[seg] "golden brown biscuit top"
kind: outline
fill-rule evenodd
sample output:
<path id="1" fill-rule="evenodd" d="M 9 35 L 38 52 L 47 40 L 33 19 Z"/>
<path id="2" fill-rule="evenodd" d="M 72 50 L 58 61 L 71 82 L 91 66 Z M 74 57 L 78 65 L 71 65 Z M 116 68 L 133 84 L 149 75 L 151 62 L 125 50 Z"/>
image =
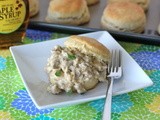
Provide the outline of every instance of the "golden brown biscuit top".
<path id="1" fill-rule="evenodd" d="M 109 2 L 126 2 L 126 1 L 130 2 L 141 3 L 145 3 L 143 4 L 147 3 L 148 0 L 109 0 Z"/>
<path id="2" fill-rule="evenodd" d="M 143 18 L 140 16 L 144 16 L 144 10 L 136 4 L 128 2 L 119 2 L 121 3 L 117 2 L 119 3 L 114 3 L 108 4 L 108 5 L 104 11 L 104 15 L 107 19 L 111 18 L 113 20 L 118 20 L 126 22 L 132 21 L 132 22 L 134 21 L 136 21 L 134 22 L 139 21 L 140 18 Z"/>
<path id="3" fill-rule="evenodd" d="M 71 36 L 66 40 L 64 44 L 65 44 L 66 47 L 75 48 L 79 49 L 82 53 L 89 54 L 90 54 L 98 58 L 99 59 L 103 60 L 107 62 L 111 61 L 110 60 L 110 51 L 102 44 L 96 40 L 92 38 L 82 36 L 78 36 L 74 35 L 72 36 Z"/>
<path id="4" fill-rule="evenodd" d="M 131 2 L 135 3 L 139 5 L 146 11 L 147 11 L 149 5 L 149 1 L 151 0 L 108 0 L 109 3 L 118 2 Z"/>
<path id="5" fill-rule="evenodd" d="M 50 4 L 51 5 L 51 9 L 52 11 L 56 11 L 63 14 L 68 13 L 72 13 L 76 12 L 81 11 L 82 7 L 86 4 L 86 1 L 84 0 L 52 0 Z"/>

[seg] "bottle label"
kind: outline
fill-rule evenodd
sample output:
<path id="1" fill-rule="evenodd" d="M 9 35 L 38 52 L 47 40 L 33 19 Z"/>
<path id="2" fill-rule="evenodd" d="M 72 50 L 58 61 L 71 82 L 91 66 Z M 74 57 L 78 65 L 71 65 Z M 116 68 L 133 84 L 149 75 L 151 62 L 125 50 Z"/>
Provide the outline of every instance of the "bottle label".
<path id="1" fill-rule="evenodd" d="M 23 23 L 25 18 L 26 12 L 26 8 L 25 4 L 23 0 L 0 0 L 0 33 L 5 34 L 13 32 L 17 30 Z"/>

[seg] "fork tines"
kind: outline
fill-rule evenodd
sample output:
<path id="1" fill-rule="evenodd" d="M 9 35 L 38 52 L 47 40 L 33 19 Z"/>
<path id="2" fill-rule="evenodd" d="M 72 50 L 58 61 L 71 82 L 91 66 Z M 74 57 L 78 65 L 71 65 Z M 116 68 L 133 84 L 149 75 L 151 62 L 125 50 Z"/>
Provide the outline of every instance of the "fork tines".
<path id="1" fill-rule="evenodd" d="M 111 60 L 108 65 L 108 70 L 109 76 L 120 76 L 122 75 L 118 75 L 116 74 L 121 74 L 121 69 L 120 71 L 121 67 L 121 51 L 119 50 L 112 50 L 111 53 Z"/>

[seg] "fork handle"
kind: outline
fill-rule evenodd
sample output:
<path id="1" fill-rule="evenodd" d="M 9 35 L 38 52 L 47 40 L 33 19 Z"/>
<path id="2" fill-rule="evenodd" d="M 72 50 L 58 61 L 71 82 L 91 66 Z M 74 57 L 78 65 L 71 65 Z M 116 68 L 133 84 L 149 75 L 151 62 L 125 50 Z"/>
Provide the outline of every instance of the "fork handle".
<path id="1" fill-rule="evenodd" d="M 111 118 L 111 111 L 112 97 L 112 93 L 113 81 L 113 77 L 111 77 L 109 89 L 108 89 L 105 102 L 103 113 L 103 117 L 102 120 L 110 120 Z"/>

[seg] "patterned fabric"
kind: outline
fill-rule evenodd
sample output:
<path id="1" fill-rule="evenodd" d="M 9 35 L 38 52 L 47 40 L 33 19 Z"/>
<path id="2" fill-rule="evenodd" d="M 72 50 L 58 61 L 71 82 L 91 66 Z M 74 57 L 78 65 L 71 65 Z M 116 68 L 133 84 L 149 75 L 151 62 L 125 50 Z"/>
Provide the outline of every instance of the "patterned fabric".
<path id="1" fill-rule="evenodd" d="M 104 99 L 101 99 L 81 104 L 66 107 L 46 109 L 40 110 L 35 106 L 25 88 L 23 83 L 17 70 L 14 62 L 9 50 L 0 50 L 0 120 L 101 120 L 103 109 L 104 103 Z M 160 47 L 156 46 L 139 44 L 135 43 L 119 42 L 128 52 L 143 69 L 153 81 L 155 85 L 142 89 L 133 92 L 115 96 L 113 97 L 112 110 L 112 120 L 160 120 Z M 67 34 L 54 33 L 43 31 L 34 30 L 28 29 L 27 34 L 24 41 L 25 44 L 44 41 L 45 40 L 53 39 L 68 36 Z"/>

